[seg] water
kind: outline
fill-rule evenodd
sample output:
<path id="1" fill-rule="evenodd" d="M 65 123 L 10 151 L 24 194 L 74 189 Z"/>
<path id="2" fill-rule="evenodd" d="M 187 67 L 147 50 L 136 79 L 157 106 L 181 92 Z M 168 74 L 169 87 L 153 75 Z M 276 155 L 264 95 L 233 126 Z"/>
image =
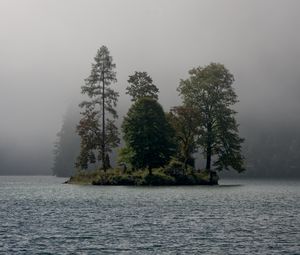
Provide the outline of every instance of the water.
<path id="1" fill-rule="evenodd" d="M 240 254 L 300 254 L 300 181 L 224 181 L 222 186 L 216 187 L 199 186 L 195 187 L 104 187 L 69 185 L 61 184 L 65 179 L 51 177 L 0 177 L 0 254 Z"/>

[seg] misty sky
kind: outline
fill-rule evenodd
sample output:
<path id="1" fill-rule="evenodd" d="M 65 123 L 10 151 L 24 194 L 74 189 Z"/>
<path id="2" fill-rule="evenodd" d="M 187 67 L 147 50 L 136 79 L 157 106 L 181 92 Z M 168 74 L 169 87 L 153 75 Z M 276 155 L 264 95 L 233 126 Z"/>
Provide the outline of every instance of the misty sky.
<path id="1" fill-rule="evenodd" d="M 161 91 L 160 101 L 166 109 L 180 103 L 176 89 L 181 78 L 186 78 L 189 69 L 212 62 L 221 62 L 233 73 L 236 79 L 235 85 L 240 101 L 238 108 L 240 115 L 249 116 L 258 120 L 267 119 L 275 124 L 284 121 L 300 122 L 300 30 L 300 0 L 281 0 L 194 0 L 146 0 L 0 0 L 0 114 L 1 118 L 0 137 L 0 159 L 8 154 L 15 153 L 14 161 L 24 162 L 28 170 L 31 163 L 25 163 L 25 159 L 46 168 L 51 164 L 53 144 L 67 107 L 80 99 L 80 87 L 90 71 L 91 64 L 98 48 L 102 45 L 107 45 L 116 64 L 118 82 L 115 87 L 122 93 L 118 108 L 122 108 L 121 115 L 125 113 L 129 103 L 128 97 L 124 96 L 128 76 L 135 71 L 147 71 Z"/>

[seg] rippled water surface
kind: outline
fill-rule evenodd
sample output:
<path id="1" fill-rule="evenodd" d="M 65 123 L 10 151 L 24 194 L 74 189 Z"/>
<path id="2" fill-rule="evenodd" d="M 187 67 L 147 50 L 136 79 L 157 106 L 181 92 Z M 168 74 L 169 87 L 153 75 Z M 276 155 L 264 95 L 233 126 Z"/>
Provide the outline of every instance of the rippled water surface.
<path id="1" fill-rule="evenodd" d="M 0 254 L 300 254 L 300 181 L 249 181 L 225 180 L 217 187 L 200 186 L 196 187 L 110 187 L 67 185 L 61 184 L 65 179 L 50 177 L 8 177 L 0 176 Z"/>

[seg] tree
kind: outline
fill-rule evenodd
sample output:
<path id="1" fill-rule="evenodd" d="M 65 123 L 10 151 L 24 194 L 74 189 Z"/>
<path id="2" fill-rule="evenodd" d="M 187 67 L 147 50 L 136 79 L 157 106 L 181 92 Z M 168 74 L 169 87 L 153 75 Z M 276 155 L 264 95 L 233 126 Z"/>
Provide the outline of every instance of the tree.
<path id="1" fill-rule="evenodd" d="M 188 165 L 194 166 L 194 160 L 192 154 L 196 152 L 198 139 L 200 134 L 198 125 L 200 120 L 198 115 L 194 108 L 190 107 L 181 106 L 177 107 L 173 107 L 168 115 L 168 119 L 171 125 L 175 131 L 175 135 L 178 146 L 179 161 L 180 159 L 184 165 L 184 170 L 186 171 Z"/>
<path id="2" fill-rule="evenodd" d="M 234 117 L 236 113 L 231 106 L 238 102 L 236 94 L 232 86 L 234 79 L 233 75 L 221 64 L 216 63 L 212 63 L 208 66 L 195 68 L 189 71 L 190 78 L 181 81 L 178 90 L 183 99 L 185 105 L 189 107 L 193 106 L 197 111 L 200 119 L 199 123 L 199 127 L 201 134 L 201 138 L 198 143 L 204 149 L 204 153 L 206 157 L 206 169 L 210 171 L 211 181 L 213 174 L 211 170 L 212 159 L 213 155 L 216 159 L 213 163 L 217 170 L 227 169 L 232 168 L 240 172 L 244 170 L 243 161 L 243 157 L 241 154 L 241 145 L 243 141 L 238 134 L 238 126 Z"/>
<path id="3" fill-rule="evenodd" d="M 122 125 L 122 129 L 127 149 L 126 149 L 129 153 L 129 158 L 130 162 L 135 169 L 141 169 L 148 168 L 150 176 L 152 173 L 152 168 L 159 167 L 165 165 L 169 160 L 174 151 L 174 144 L 172 139 L 173 135 L 173 131 L 166 119 L 165 114 L 160 104 L 156 100 L 149 98 L 141 98 L 132 105 Z"/>
<path id="4" fill-rule="evenodd" d="M 94 163 L 97 159 L 102 161 L 103 170 L 106 171 L 107 167 L 106 162 L 109 163 L 108 153 L 119 144 L 118 131 L 113 120 L 117 118 L 117 113 L 115 109 L 119 94 L 110 87 L 111 84 L 117 82 L 116 78 L 115 65 L 106 46 L 102 46 L 98 51 L 94 59 L 96 61 L 92 65 L 91 74 L 85 81 L 85 85 L 81 87 L 82 90 L 82 94 L 86 94 L 90 99 L 89 101 L 83 101 L 79 106 L 85 110 L 82 113 L 82 118 L 77 128 L 77 132 L 81 137 L 81 151 L 78 160 L 77 165 L 83 168 L 87 168 L 88 163 Z M 112 117 L 112 119 L 106 118 L 106 112 L 108 116 Z M 98 122 L 101 118 L 101 124 Z M 98 156 L 94 155 L 98 152 Z"/>
<path id="5" fill-rule="evenodd" d="M 126 89 L 126 94 L 128 94 L 132 97 L 132 101 L 136 101 L 141 98 L 148 97 L 156 100 L 158 99 L 158 95 L 159 89 L 153 84 L 153 80 L 152 79 L 147 73 L 148 72 L 135 72 L 134 75 L 129 76 L 128 83 L 130 84 Z"/>
<path id="6" fill-rule="evenodd" d="M 79 113 L 76 112 L 72 106 L 68 108 L 65 114 L 61 128 L 57 135 L 57 139 L 55 143 L 54 152 L 54 157 L 52 171 L 55 176 L 64 177 L 70 176 L 74 174 L 74 166 L 79 150 L 80 138 L 76 132 L 76 126 L 79 119 Z"/>

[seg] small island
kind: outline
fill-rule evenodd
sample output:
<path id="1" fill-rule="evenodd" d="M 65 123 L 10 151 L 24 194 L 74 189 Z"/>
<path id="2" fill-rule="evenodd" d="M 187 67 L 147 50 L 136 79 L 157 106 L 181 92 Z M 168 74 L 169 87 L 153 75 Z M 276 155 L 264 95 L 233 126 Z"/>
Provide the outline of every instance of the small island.
<path id="1" fill-rule="evenodd" d="M 158 100 L 159 89 L 147 72 L 136 72 L 129 76 L 126 92 L 131 98 L 132 104 L 122 123 L 121 128 L 123 136 L 124 146 L 118 149 L 118 167 L 112 169 L 110 159 L 110 154 L 121 142 L 118 128 L 116 122 L 118 116 L 116 108 L 119 93 L 114 90 L 111 85 L 116 82 L 115 65 L 106 46 L 102 46 L 97 52 L 90 75 L 82 87 L 82 93 L 90 99 L 81 103 L 81 119 L 77 127 L 77 132 L 81 139 L 79 155 L 76 162 L 77 172 L 67 183 L 76 184 L 111 185 L 217 185 L 219 178 L 217 172 L 233 169 L 239 172 L 244 171 L 244 158 L 241 153 L 241 145 L 245 139 L 240 138 L 238 132 L 238 125 L 235 118 L 236 111 L 231 108 L 238 100 L 233 87 L 234 77 L 222 64 L 212 63 L 206 66 L 194 68 L 189 71 L 190 78 L 181 80 L 177 89 L 183 101 L 183 105 L 173 107 L 166 113 Z M 195 154 L 204 156 L 202 160 L 206 162 L 205 169 L 199 170 L 195 168 Z M 91 164 L 102 163 L 95 170 L 91 169 Z"/>

